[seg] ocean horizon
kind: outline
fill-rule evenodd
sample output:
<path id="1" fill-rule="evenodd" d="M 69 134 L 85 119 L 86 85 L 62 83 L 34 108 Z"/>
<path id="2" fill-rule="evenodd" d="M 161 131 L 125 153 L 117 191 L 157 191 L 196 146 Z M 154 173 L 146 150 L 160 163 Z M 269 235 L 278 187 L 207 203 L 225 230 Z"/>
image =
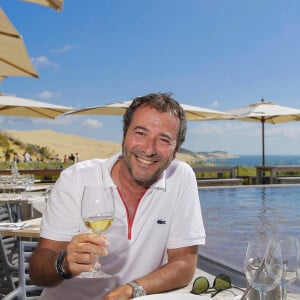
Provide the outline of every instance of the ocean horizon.
<path id="1" fill-rule="evenodd" d="M 262 165 L 262 156 L 260 155 L 237 155 L 236 157 L 232 158 L 215 158 L 209 161 L 214 163 L 219 166 L 223 165 L 230 166 L 242 166 L 253 167 Z M 266 155 L 265 158 L 265 165 L 300 165 L 300 155 Z"/>

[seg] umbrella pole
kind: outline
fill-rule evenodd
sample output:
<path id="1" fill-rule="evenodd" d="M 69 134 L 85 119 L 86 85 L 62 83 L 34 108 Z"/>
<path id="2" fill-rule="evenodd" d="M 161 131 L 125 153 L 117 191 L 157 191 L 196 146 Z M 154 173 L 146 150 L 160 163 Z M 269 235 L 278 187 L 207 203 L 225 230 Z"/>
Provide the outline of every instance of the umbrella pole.
<path id="1" fill-rule="evenodd" d="M 266 119 L 262 118 L 262 166 L 265 166 L 265 131 L 264 133 L 265 120 Z"/>

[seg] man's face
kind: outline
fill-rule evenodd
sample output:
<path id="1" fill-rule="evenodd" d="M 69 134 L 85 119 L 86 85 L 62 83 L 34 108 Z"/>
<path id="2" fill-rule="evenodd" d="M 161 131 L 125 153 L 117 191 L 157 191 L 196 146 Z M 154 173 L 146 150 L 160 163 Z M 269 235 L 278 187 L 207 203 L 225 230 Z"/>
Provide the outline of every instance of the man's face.
<path id="1" fill-rule="evenodd" d="M 122 144 L 123 148 L 123 158 L 130 174 L 134 179 L 135 181 L 144 186 L 149 186 L 157 180 L 173 159 L 175 156 L 175 151 L 179 127 L 179 119 L 175 116 L 168 113 L 160 112 L 153 108 L 146 106 L 141 106 L 134 113 L 132 120 Z"/>

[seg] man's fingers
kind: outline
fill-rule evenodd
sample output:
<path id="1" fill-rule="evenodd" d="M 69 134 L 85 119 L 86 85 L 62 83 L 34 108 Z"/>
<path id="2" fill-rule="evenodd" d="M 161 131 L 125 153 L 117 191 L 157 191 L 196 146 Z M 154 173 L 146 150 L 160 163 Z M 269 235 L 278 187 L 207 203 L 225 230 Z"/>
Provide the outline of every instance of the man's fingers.
<path id="1" fill-rule="evenodd" d="M 88 242 L 103 246 L 109 246 L 106 236 L 102 235 L 100 235 L 100 236 L 93 233 L 83 233 L 85 234 L 80 234 L 73 237 L 71 241 L 71 242 L 74 241 L 80 243 Z"/>

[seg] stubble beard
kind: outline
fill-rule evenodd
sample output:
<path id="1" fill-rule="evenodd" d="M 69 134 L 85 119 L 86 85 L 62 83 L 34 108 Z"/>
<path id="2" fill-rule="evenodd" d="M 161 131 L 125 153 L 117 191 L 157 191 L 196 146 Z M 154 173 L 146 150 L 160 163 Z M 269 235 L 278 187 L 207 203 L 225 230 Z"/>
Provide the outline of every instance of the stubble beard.
<path id="1" fill-rule="evenodd" d="M 136 175 L 133 169 L 130 157 L 134 156 L 147 157 L 142 151 L 134 149 L 130 151 L 126 149 L 123 144 L 123 146 L 122 157 L 126 167 L 130 175 L 138 185 L 142 186 L 146 188 L 150 187 L 152 184 L 159 180 L 160 177 L 163 172 L 170 164 L 174 158 L 174 156 L 169 158 L 169 159 L 162 164 L 152 175 L 145 177 Z M 163 160 L 160 155 L 154 155 L 156 156 L 151 156 L 151 160 L 152 159 L 156 161 L 159 162 L 163 161 Z"/>

